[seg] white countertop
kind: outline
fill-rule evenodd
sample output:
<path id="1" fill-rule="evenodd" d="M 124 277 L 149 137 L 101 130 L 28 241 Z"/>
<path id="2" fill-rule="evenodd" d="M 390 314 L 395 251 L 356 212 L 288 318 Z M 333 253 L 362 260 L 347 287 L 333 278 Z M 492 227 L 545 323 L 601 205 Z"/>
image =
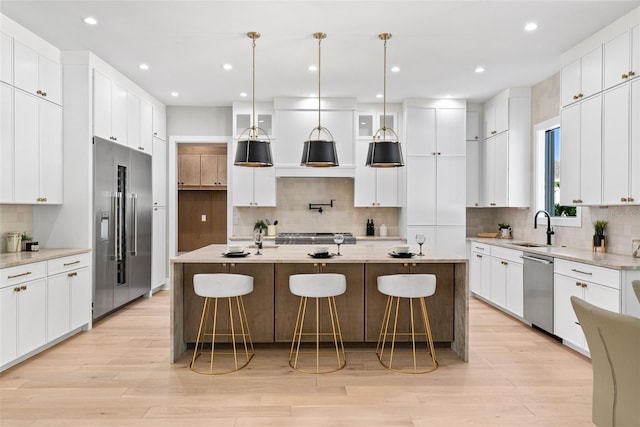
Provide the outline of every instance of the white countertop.
<path id="1" fill-rule="evenodd" d="M 69 249 L 65 248 L 53 248 L 51 249 L 41 249 L 36 252 L 29 252 L 23 251 L 15 253 L 0 253 L 0 268 L 6 268 L 37 262 L 73 255 L 90 252 L 92 249 L 77 249 L 73 248 Z"/>
<path id="2" fill-rule="evenodd" d="M 532 253 L 537 253 L 571 261 L 575 261 L 602 267 L 620 270 L 640 270 L 640 258 L 635 258 L 630 255 L 623 255 L 595 252 L 588 250 L 556 246 L 524 247 L 516 245 L 523 241 L 504 239 L 469 237 L 468 240 L 507 248 Z"/>

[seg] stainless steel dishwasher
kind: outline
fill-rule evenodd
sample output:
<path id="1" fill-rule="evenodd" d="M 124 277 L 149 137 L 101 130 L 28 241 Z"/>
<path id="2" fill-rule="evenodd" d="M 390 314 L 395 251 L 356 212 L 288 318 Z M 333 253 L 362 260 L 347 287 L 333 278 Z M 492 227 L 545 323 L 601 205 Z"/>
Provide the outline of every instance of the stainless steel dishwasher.
<path id="1" fill-rule="evenodd" d="M 524 264 L 523 268 L 524 272 L 524 319 L 536 326 L 552 334 L 554 333 L 554 319 L 553 315 L 554 307 L 554 279 L 553 258 L 537 254 L 525 252 L 523 256 Z"/>

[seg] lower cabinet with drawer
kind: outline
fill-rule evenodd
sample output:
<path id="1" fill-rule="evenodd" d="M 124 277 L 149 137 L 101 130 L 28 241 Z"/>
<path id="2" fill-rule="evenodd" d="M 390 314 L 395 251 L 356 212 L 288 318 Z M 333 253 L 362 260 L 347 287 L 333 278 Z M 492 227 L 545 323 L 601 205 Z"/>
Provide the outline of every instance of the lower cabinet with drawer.
<path id="1" fill-rule="evenodd" d="M 89 328 L 91 324 L 91 296 L 92 290 L 90 268 L 90 254 L 85 253 L 36 262 L 8 268 L 0 269 L 0 372 L 43 350 L 84 327 Z"/>
<path id="2" fill-rule="evenodd" d="M 604 309 L 615 312 L 620 312 L 620 271 L 561 259 L 556 259 L 554 266 L 554 333 L 567 344 L 583 352 L 588 353 L 587 343 L 570 301 L 570 296 L 575 296 Z"/>

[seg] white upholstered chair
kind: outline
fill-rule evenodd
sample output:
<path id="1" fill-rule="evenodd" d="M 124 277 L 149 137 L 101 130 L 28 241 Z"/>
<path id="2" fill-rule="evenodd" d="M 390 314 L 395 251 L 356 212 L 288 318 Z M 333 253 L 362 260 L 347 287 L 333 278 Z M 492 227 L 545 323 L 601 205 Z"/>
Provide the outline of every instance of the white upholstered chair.
<path id="1" fill-rule="evenodd" d="M 640 318 L 624 315 L 599 308 L 572 295 L 571 300 L 574 310 L 586 337 L 592 362 L 593 376 L 593 395 L 592 420 L 598 427 L 640 427 Z"/>
<path id="2" fill-rule="evenodd" d="M 244 275 L 235 274 L 215 273 L 217 274 L 194 274 L 193 279 L 194 290 L 197 295 L 204 297 L 204 302 L 199 329 L 190 368 L 193 372 L 212 375 L 234 372 L 246 366 L 255 355 L 242 296 L 249 294 L 253 291 L 253 277 Z M 204 353 L 210 357 L 199 359 Z M 205 346 L 210 346 L 210 350 L 205 350 Z"/>
<path id="3" fill-rule="evenodd" d="M 388 296 L 376 350 L 380 363 L 388 369 L 405 373 L 426 373 L 435 370 L 438 366 L 425 302 L 425 298 L 433 295 L 436 290 L 436 276 L 431 274 L 398 274 L 377 277 L 377 285 L 379 292 Z M 398 321 L 401 310 L 401 301 L 405 302 L 403 310 L 409 310 L 402 313 L 403 318 L 410 317 L 409 330 L 398 331 Z M 416 325 L 417 321 L 414 317 L 414 310 L 418 311 L 422 325 L 421 329 Z M 400 342 L 402 338 L 409 342 L 410 350 L 396 348 L 406 345 Z M 423 338 L 425 347 L 423 351 L 418 349 Z M 414 307 L 416 302 L 418 307 Z"/>
<path id="4" fill-rule="evenodd" d="M 293 295 L 301 296 L 291 346 L 289 358 L 289 365 L 295 370 L 307 373 L 325 373 L 334 372 L 343 368 L 346 364 L 346 358 L 335 297 L 344 293 L 346 289 L 346 279 L 344 275 L 331 273 L 320 273 L 316 274 L 298 274 L 289 276 L 289 288 Z M 310 332 L 304 332 L 305 320 L 312 320 L 308 317 L 314 318 L 315 328 Z M 329 316 L 331 327 L 330 331 L 322 331 L 323 314 Z M 314 310 L 307 311 L 307 304 L 309 297 L 315 301 Z M 322 342 L 324 337 L 329 337 L 332 344 L 326 349 Z M 327 298 L 327 312 L 320 303 L 320 298 Z M 313 350 L 308 349 L 310 343 L 313 344 Z"/>

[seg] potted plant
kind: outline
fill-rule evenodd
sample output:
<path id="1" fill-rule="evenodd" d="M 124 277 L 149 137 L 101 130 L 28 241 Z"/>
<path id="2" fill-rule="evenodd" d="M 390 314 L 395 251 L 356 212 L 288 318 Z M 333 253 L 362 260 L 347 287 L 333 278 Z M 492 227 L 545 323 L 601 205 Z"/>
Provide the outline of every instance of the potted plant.
<path id="1" fill-rule="evenodd" d="M 605 238 L 604 231 L 609 221 L 603 220 L 597 220 L 593 222 L 594 229 L 593 242 L 593 247 L 601 247 L 604 242 Z"/>
<path id="2" fill-rule="evenodd" d="M 21 236 L 21 249 L 22 251 L 26 251 L 26 244 L 32 241 L 32 236 L 31 236 L 26 232 L 28 231 L 24 231 Z"/>
<path id="3" fill-rule="evenodd" d="M 503 238 L 508 239 L 512 238 L 512 229 L 510 225 L 508 224 L 500 223 L 498 224 L 499 234 L 499 238 Z"/>
<path id="4" fill-rule="evenodd" d="M 254 229 L 253 230 L 264 234 L 265 230 L 267 230 L 267 226 L 268 227 L 265 221 L 261 219 L 258 219 L 254 225 Z"/>

